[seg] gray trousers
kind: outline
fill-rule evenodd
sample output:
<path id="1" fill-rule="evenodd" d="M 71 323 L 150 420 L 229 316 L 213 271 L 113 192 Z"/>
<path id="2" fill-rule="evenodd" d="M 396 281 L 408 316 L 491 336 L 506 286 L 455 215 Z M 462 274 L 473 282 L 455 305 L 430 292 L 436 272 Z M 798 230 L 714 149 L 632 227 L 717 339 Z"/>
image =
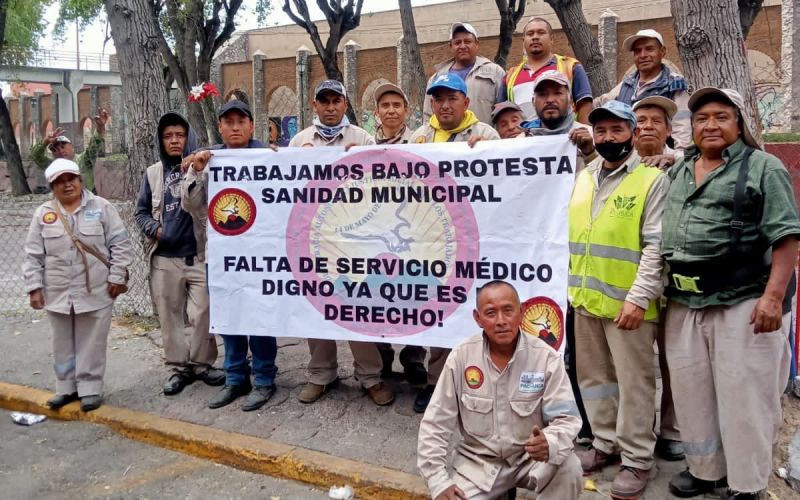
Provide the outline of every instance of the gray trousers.
<path id="1" fill-rule="evenodd" d="M 726 476 L 731 489 L 738 492 L 755 492 L 766 488 L 772 469 L 772 451 L 782 420 L 780 397 L 788 381 L 791 355 L 788 339 L 790 313 L 783 317 L 782 328 L 777 331 L 755 335 L 749 320 L 757 299 L 750 299 L 735 305 L 692 309 L 673 301 L 669 302 L 666 315 L 666 353 L 669 366 L 676 414 L 690 472 L 696 477 L 706 480 L 717 480 Z"/>
<path id="2" fill-rule="evenodd" d="M 209 300 L 206 285 L 206 273 L 204 264 L 196 260 L 192 266 L 187 265 L 184 258 L 171 258 L 156 255 L 152 257 L 150 279 L 152 296 L 158 313 L 167 365 L 171 365 L 175 371 L 204 371 L 216 361 L 218 353 L 216 342 L 213 335 L 209 334 Z M 190 327 L 190 334 L 187 342 L 184 316 L 188 316 Z"/>
<path id="3" fill-rule="evenodd" d="M 109 334 L 113 304 L 98 310 L 77 314 L 64 314 L 48 311 L 47 315 L 51 325 L 57 394 L 69 394 L 77 392 L 80 397 L 103 394 L 103 378 L 106 366 L 107 339 Z"/>

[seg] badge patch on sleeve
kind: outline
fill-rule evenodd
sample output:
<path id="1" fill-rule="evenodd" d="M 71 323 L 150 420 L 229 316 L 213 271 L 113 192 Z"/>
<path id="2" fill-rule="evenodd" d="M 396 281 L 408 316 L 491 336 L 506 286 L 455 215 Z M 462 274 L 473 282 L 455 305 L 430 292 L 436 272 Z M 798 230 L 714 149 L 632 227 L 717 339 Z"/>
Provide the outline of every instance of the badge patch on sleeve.
<path id="1" fill-rule="evenodd" d="M 102 212 L 99 208 L 94 210 L 86 210 L 84 214 L 84 220 L 87 221 L 99 221 L 101 217 Z"/>
<path id="2" fill-rule="evenodd" d="M 43 223 L 48 224 L 53 224 L 57 219 L 57 215 L 56 213 L 52 211 L 48 211 L 43 214 L 42 219 Z"/>
<path id="3" fill-rule="evenodd" d="M 523 372 L 520 376 L 519 387 L 519 391 L 523 393 L 534 393 L 543 391 L 545 387 L 545 372 Z"/>
<path id="4" fill-rule="evenodd" d="M 464 373 L 465 379 L 468 386 L 473 389 L 477 389 L 481 387 L 484 381 L 484 375 L 479 367 L 473 365 L 466 368 Z"/>

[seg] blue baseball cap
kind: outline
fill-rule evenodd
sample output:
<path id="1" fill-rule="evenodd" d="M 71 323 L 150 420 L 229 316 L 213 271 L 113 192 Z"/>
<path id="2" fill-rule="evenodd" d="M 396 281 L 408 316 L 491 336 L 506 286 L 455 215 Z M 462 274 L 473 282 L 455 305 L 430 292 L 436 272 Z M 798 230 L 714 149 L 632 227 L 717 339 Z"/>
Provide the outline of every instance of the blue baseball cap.
<path id="1" fill-rule="evenodd" d="M 466 97 L 467 93 L 467 86 L 464 80 L 456 74 L 451 73 L 447 73 L 437 77 L 429 86 L 426 92 L 427 95 L 432 95 L 435 90 L 440 89 L 445 89 L 457 91 L 463 93 Z"/>
<path id="2" fill-rule="evenodd" d="M 611 100 L 602 106 L 591 111 L 588 117 L 590 124 L 594 125 L 599 121 L 606 118 L 617 118 L 629 122 L 631 129 L 635 129 L 637 125 L 637 118 L 631 106 L 622 102 L 615 100 Z"/>

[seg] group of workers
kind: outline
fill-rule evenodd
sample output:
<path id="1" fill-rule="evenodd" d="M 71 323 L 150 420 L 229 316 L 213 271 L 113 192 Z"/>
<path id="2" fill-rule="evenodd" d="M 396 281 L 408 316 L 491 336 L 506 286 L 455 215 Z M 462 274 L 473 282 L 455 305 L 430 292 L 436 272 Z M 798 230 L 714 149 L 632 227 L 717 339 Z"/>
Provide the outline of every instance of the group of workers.
<path id="1" fill-rule="evenodd" d="M 314 123 L 291 139 L 290 147 L 344 147 L 381 144 L 499 141 L 541 135 L 567 134 L 578 150 L 578 168 L 569 209 L 568 344 L 566 361 L 543 341 L 520 332 L 520 298 L 511 283 L 488 281 L 477 289 L 474 316 L 480 332 L 451 349 L 404 346 L 398 355 L 407 381 L 418 390 L 413 409 L 423 414 L 418 437 L 418 467 L 435 499 L 513 497 L 516 486 L 531 489 L 539 499 L 577 499 L 583 485 L 580 477 L 620 463 L 610 490 L 615 499 L 641 498 L 654 473 L 654 454 L 673 461 L 685 458 L 689 468 L 670 479 L 669 490 L 678 497 L 694 497 L 720 488 L 727 499 L 763 498 L 771 468 L 772 449 L 781 421 L 780 395 L 788 378 L 790 359 L 788 332 L 800 227 L 789 175 L 778 159 L 762 150 L 749 128 L 742 96 L 730 89 L 704 88 L 690 94 L 685 79 L 662 63 L 666 50 L 661 34 L 646 29 L 624 40 L 638 68 L 607 94 L 594 99 L 585 71 L 577 60 L 552 53 L 552 27 L 545 19 L 533 18 L 522 29 L 526 59 L 507 71 L 479 55 L 478 32 L 466 22 L 452 25 L 450 43 L 453 58 L 439 65 L 427 85 L 424 124 L 416 130 L 408 129 L 409 100 L 401 88 L 388 82 L 374 90 L 377 129 L 374 136 L 348 121 L 346 88 L 338 81 L 324 80 L 314 91 Z M 218 109 L 218 127 L 224 143 L 197 151 L 191 124 L 177 112 L 165 113 L 158 122 L 159 161 L 147 168 L 137 199 L 136 222 L 145 237 L 151 291 L 161 324 L 165 357 L 170 373 L 162 392 L 171 397 L 196 380 L 223 388 L 208 403 L 209 408 L 221 408 L 244 396 L 243 411 L 259 410 L 275 393 L 277 345 L 274 337 L 224 334 L 224 369 L 214 368 L 218 347 L 209 329 L 206 271 L 208 164 L 216 149 L 270 147 L 255 139 L 253 115 L 247 101 L 237 96 Z M 52 324 L 56 394 L 48 403 L 53 410 L 78 399 L 86 412 L 101 406 L 107 337 L 114 298 L 124 291 L 133 249 L 115 207 L 91 192 L 86 171 L 61 152 L 70 140 L 60 134 L 48 138 L 54 159 L 44 172 L 55 197 L 36 209 L 26 241 L 24 274 L 32 308 L 45 309 Z M 391 405 L 395 396 L 385 380 L 395 359 L 392 345 L 351 341 L 355 377 L 375 405 Z M 297 397 L 303 404 L 316 402 L 339 382 L 336 341 L 309 338 L 308 381 Z M 658 428 L 653 425 L 656 415 L 656 356 L 664 384 Z M 448 446 L 455 429 L 462 435 L 454 450 Z"/>

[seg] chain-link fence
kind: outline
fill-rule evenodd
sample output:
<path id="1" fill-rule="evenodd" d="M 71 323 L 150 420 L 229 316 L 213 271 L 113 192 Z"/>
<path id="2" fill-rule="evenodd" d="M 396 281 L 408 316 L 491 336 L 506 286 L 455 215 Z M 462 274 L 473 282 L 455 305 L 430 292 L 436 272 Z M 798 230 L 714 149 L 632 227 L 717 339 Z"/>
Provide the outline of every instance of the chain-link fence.
<path id="1" fill-rule="evenodd" d="M 0 317 L 29 318 L 39 317 L 43 314 L 30 308 L 22 274 L 22 264 L 25 258 L 24 243 L 34 210 L 51 195 L 32 196 L 19 198 L 3 195 L 0 199 L 0 217 L 4 222 L 0 228 L 0 253 L 4 256 L 0 261 Z M 149 290 L 148 267 L 143 255 L 141 234 L 134 220 L 134 205 L 129 202 L 115 204 L 129 232 L 133 246 L 133 262 L 129 269 L 130 276 L 128 292 L 117 299 L 114 306 L 114 314 L 125 314 L 152 315 L 153 309 Z"/>

